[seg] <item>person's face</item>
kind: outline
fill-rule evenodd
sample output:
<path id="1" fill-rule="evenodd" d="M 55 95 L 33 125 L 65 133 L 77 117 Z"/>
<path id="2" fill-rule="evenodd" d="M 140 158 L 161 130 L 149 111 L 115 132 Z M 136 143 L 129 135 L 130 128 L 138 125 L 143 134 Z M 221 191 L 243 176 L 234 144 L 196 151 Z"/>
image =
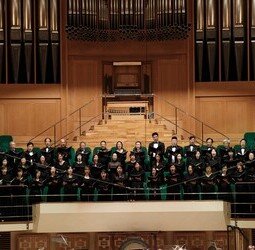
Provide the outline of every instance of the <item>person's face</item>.
<path id="1" fill-rule="evenodd" d="M 41 163 L 45 163 L 45 157 L 43 155 L 40 157 L 40 161 Z"/>
<path id="2" fill-rule="evenodd" d="M 229 142 L 227 141 L 223 141 L 223 146 L 226 148 L 230 147 L 229 146 Z"/>
<path id="3" fill-rule="evenodd" d="M 135 165 L 135 169 L 138 170 L 140 169 L 140 164 L 137 162 Z"/>
<path id="4" fill-rule="evenodd" d="M 106 179 L 106 173 L 105 172 L 101 172 L 101 177 L 102 179 Z"/>
<path id="5" fill-rule="evenodd" d="M 93 159 L 94 161 L 98 161 L 99 157 L 98 159 L 98 155 L 95 155 Z"/>
<path id="6" fill-rule="evenodd" d="M 189 138 L 191 139 L 189 141 L 191 145 L 195 144 L 195 138 L 191 137 L 193 138 Z"/>
<path id="7" fill-rule="evenodd" d="M 117 149 L 122 149 L 122 143 L 121 142 L 117 142 L 116 147 L 117 145 Z"/>
<path id="8" fill-rule="evenodd" d="M 83 142 L 80 143 L 80 148 L 83 149 L 87 148 L 86 147 L 86 144 Z"/>
<path id="9" fill-rule="evenodd" d="M 210 166 L 207 166 L 206 169 L 206 173 L 208 174 L 212 172 L 212 170 Z"/>
<path id="10" fill-rule="evenodd" d="M 160 159 L 160 155 L 156 155 L 156 160 L 159 161 L 160 161 L 161 157 Z"/>
<path id="11" fill-rule="evenodd" d="M 31 152 L 33 149 L 33 145 L 31 144 L 27 146 L 27 151 Z"/>
<path id="12" fill-rule="evenodd" d="M 11 150 L 13 150 L 17 147 L 16 146 L 15 142 L 10 142 L 10 144 L 9 145 Z"/>
<path id="13" fill-rule="evenodd" d="M 51 174 L 55 174 L 56 172 L 56 168 L 55 167 L 51 167 L 50 172 Z"/>
<path id="14" fill-rule="evenodd" d="M 177 144 L 177 139 L 172 139 L 171 143 L 172 141 L 172 146 L 176 146 Z"/>
<path id="15" fill-rule="evenodd" d="M 153 135 L 152 138 L 154 142 L 158 142 L 158 135 Z"/>
<path id="16" fill-rule="evenodd" d="M 181 154 L 178 154 L 177 156 L 177 160 L 179 160 L 179 162 L 182 158 Z"/>
<path id="17" fill-rule="evenodd" d="M 117 172 L 118 174 L 122 174 L 123 172 L 123 170 L 121 166 L 118 166 L 117 168 Z"/>
<path id="18" fill-rule="evenodd" d="M 222 168 L 222 172 L 225 173 L 227 172 L 227 166 L 223 166 Z"/>
<path id="19" fill-rule="evenodd" d="M 116 161 L 117 159 L 117 154 L 115 153 L 113 153 L 112 158 L 113 161 Z"/>
<path id="20" fill-rule="evenodd" d="M 105 142 L 101 142 L 100 146 L 101 146 L 102 149 L 106 149 L 106 143 Z"/>
<path id="21" fill-rule="evenodd" d="M 170 166 L 170 171 L 171 173 L 175 173 L 176 171 L 176 167 L 173 165 Z"/>
<path id="22" fill-rule="evenodd" d="M 91 174 L 90 173 L 90 168 L 86 167 L 85 166 L 84 173 L 87 175 Z"/>
<path id="23" fill-rule="evenodd" d="M 242 148 L 245 148 L 246 144 L 246 141 L 245 140 L 241 140 L 240 145 Z"/>
<path id="24" fill-rule="evenodd" d="M 211 152 L 212 157 L 215 157 L 217 154 L 216 150 L 214 148 Z"/>
<path id="25" fill-rule="evenodd" d="M 4 166 L 7 166 L 8 162 L 7 159 L 4 159 L 2 162 L 3 167 Z"/>
<path id="26" fill-rule="evenodd" d="M 65 148 L 67 144 L 65 139 L 61 139 L 60 142 L 60 146 L 64 148 L 64 146 Z"/>
<path id="27" fill-rule="evenodd" d="M 249 159 L 250 161 L 254 160 L 254 154 L 253 153 L 249 153 Z"/>
<path id="28" fill-rule="evenodd" d="M 22 165 L 26 164 L 26 158 L 22 157 L 24 158 L 21 158 L 21 164 L 24 164 Z"/>
<path id="29" fill-rule="evenodd" d="M 237 169 L 238 171 L 242 171 L 243 169 L 243 168 L 241 164 L 237 164 Z"/>
<path id="30" fill-rule="evenodd" d="M 40 178 L 41 174 L 40 170 L 39 172 L 38 170 L 36 173 L 36 178 Z"/>
<path id="31" fill-rule="evenodd" d="M 136 143 L 135 145 L 136 149 L 140 149 L 141 147 L 141 143 L 140 142 L 136 142 Z"/>
<path id="32" fill-rule="evenodd" d="M 212 147 L 212 141 L 213 140 L 209 139 L 206 141 L 207 147 Z"/>
<path id="33" fill-rule="evenodd" d="M 5 167 L 1 169 L 2 174 L 5 175 L 7 174 L 7 168 Z"/>
<path id="34" fill-rule="evenodd" d="M 45 145 L 46 147 L 50 147 L 51 145 L 51 141 L 48 137 L 45 141 Z"/>
<path id="35" fill-rule="evenodd" d="M 77 161 L 81 161 L 82 159 L 82 157 L 79 153 L 77 156 Z"/>
<path id="36" fill-rule="evenodd" d="M 62 154 L 58 154 L 58 160 L 61 161 L 63 160 L 63 155 Z"/>
<path id="37" fill-rule="evenodd" d="M 73 170 L 70 166 L 67 171 L 70 176 L 73 172 Z"/>
<path id="38" fill-rule="evenodd" d="M 197 151 L 195 156 L 196 156 L 197 159 L 200 158 L 200 154 L 201 155 L 199 151 Z"/>
<path id="39" fill-rule="evenodd" d="M 152 175 L 156 175 L 157 171 L 156 172 L 156 168 L 152 168 Z"/>
<path id="40" fill-rule="evenodd" d="M 233 158 L 234 154 L 231 150 L 230 152 L 228 152 L 229 157 L 232 158 Z"/>
<path id="41" fill-rule="evenodd" d="M 18 177 L 22 177 L 23 173 L 22 169 L 21 171 L 18 171 L 17 174 Z"/>
<path id="42" fill-rule="evenodd" d="M 188 167 L 188 172 L 189 174 L 193 173 L 193 168 L 190 164 Z"/>
<path id="43" fill-rule="evenodd" d="M 135 155 L 131 155 L 130 157 L 130 161 L 135 161 Z"/>

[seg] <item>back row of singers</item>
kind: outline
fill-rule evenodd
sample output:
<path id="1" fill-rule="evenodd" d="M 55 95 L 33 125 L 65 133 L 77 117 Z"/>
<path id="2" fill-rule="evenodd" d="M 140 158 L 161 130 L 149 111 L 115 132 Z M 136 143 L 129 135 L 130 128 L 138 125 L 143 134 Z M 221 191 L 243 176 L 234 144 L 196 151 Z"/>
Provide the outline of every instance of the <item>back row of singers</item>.
<path id="1" fill-rule="evenodd" d="M 212 139 L 208 138 L 205 145 L 201 147 L 195 144 L 195 137 L 191 135 L 189 145 L 183 148 L 178 145 L 177 137 L 172 137 L 171 143 L 172 144 L 165 149 L 164 143 L 160 142 L 158 138 L 158 133 L 152 133 L 153 141 L 149 144 L 148 151 L 143 147 L 141 142 L 137 141 L 133 150 L 130 155 L 131 161 L 135 160 L 140 162 L 145 169 L 146 162 L 151 167 L 156 164 L 162 164 L 168 165 L 173 163 L 179 165 L 183 165 L 183 160 L 187 158 L 187 162 L 199 166 L 203 169 L 205 163 L 209 163 L 213 167 L 217 169 L 223 164 L 226 164 L 230 166 L 234 165 L 239 161 L 246 162 L 253 165 L 254 153 L 247 148 L 246 143 L 244 139 L 241 140 L 239 149 L 235 150 L 231 147 L 229 140 L 223 140 L 223 147 L 214 148 Z M 75 164 L 69 160 L 71 160 L 71 155 L 72 147 L 67 147 L 66 139 L 61 139 L 60 147 L 54 148 L 52 147 L 50 138 L 45 138 L 45 147 L 40 150 L 40 152 L 34 150 L 34 146 L 32 142 L 27 143 L 27 148 L 25 152 L 17 152 L 14 141 L 10 143 L 10 149 L 6 155 L 11 169 L 13 169 L 21 163 L 19 157 L 25 158 L 27 164 L 31 166 L 35 163 L 45 164 L 49 166 L 54 166 L 62 168 Z M 88 165 L 93 163 L 92 156 L 98 155 L 98 162 L 106 168 L 109 164 L 109 163 L 115 161 L 110 159 L 114 153 L 117 155 L 117 161 L 120 162 L 123 167 L 125 167 L 127 159 L 127 151 L 124 149 L 122 141 L 118 141 L 115 148 L 108 150 L 105 141 L 101 141 L 100 146 L 94 149 L 92 153 L 85 143 L 81 141 L 79 149 L 76 152 L 76 164 L 83 164 Z"/>

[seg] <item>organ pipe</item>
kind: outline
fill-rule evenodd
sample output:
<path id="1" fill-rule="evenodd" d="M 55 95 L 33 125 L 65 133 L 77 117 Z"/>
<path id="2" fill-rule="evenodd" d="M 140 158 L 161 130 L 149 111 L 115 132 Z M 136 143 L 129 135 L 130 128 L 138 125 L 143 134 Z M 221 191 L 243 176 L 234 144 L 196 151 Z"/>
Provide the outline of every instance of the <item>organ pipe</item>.
<path id="1" fill-rule="evenodd" d="M 28 31 L 32 31 L 32 11 L 31 0 L 23 0 L 23 27 L 25 32 Z"/>
<path id="2" fill-rule="evenodd" d="M 20 28 L 21 26 L 21 4 L 20 0 L 11 0 L 11 27 L 14 28 L 14 27 L 16 28 Z"/>
<path id="3" fill-rule="evenodd" d="M 46 0 L 39 0 L 39 29 L 48 29 L 49 27 L 48 9 L 48 1 Z"/>
<path id="4" fill-rule="evenodd" d="M 228 30 L 230 29 L 231 17 L 231 7 L 230 0 L 223 0 L 223 8 L 222 19 L 222 23 L 223 29 L 227 29 Z"/>
<path id="5" fill-rule="evenodd" d="M 202 0 L 198 0 L 197 3 L 197 26 L 196 24 L 197 28 L 196 26 L 197 31 L 203 31 L 204 27 L 204 12 L 203 14 L 204 6 L 204 1 Z"/>

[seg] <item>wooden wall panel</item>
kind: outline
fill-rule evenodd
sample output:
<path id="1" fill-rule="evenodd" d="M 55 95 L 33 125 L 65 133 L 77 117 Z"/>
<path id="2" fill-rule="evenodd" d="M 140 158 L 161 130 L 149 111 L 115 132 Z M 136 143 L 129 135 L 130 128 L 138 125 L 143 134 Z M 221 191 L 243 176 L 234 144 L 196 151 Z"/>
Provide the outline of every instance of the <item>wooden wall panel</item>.
<path id="1" fill-rule="evenodd" d="M 53 100 L 33 99 L 15 99 L 1 100 L 0 98 L 0 107 L 2 107 L 2 111 L 1 113 L 4 118 L 1 128 L 1 134 L 10 134 L 14 136 L 27 136 L 27 138 L 35 135 L 39 133 L 60 119 L 60 101 L 57 99 Z"/>
<path id="2" fill-rule="evenodd" d="M 245 132 L 255 130 L 255 118 L 253 114 L 254 107 L 255 101 L 254 97 L 245 96 L 243 97 L 196 97 L 196 116 L 205 122 L 228 136 L 235 141 L 239 141 L 242 137 Z M 220 135 L 215 135 L 218 137 Z"/>

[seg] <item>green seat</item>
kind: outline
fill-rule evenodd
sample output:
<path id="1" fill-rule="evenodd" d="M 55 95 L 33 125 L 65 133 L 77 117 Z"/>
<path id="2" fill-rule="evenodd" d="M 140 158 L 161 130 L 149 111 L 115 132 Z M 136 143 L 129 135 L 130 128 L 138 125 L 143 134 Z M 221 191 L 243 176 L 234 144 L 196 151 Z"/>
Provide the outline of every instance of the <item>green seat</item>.
<path id="1" fill-rule="evenodd" d="M 247 132 L 244 134 L 244 138 L 246 141 L 248 148 L 253 149 L 255 148 L 255 132 Z"/>
<path id="2" fill-rule="evenodd" d="M 0 149 L 4 150 L 5 152 L 8 151 L 9 147 L 9 143 L 12 141 L 13 141 L 13 137 L 10 135 L 1 135 L 0 138 Z"/>

